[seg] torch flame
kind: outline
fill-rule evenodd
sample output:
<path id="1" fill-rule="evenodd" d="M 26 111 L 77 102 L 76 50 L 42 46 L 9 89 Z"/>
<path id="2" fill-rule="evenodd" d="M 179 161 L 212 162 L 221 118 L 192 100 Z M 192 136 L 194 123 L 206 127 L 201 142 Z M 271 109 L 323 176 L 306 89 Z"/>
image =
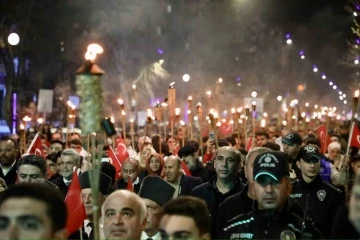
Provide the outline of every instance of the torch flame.
<path id="1" fill-rule="evenodd" d="M 85 55 L 85 59 L 87 60 L 94 61 L 96 58 L 97 54 L 102 54 L 103 52 L 103 48 L 98 44 L 93 43 L 95 44 L 91 44 L 87 47 L 87 51 Z"/>
<path id="2" fill-rule="evenodd" d="M 125 104 L 124 103 L 122 99 L 118 99 L 118 103 L 121 105 Z"/>
<path id="3" fill-rule="evenodd" d="M 359 97 L 359 90 L 356 90 L 354 95 L 356 96 L 354 97 Z"/>

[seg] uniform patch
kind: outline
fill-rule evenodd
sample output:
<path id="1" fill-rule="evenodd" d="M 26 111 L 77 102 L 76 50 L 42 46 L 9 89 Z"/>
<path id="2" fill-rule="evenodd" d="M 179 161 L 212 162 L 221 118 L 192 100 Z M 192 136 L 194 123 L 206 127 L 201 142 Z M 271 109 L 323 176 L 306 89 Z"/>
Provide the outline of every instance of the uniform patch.
<path id="1" fill-rule="evenodd" d="M 284 230 L 286 231 L 281 232 L 280 236 L 280 240 L 296 240 L 296 236 L 295 233 L 289 230 Z"/>
<path id="2" fill-rule="evenodd" d="M 230 238 L 231 239 L 251 239 L 253 238 L 253 234 L 251 233 L 233 233 Z"/>
<path id="3" fill-rule="evenodd" d="M 258 160 L 258 162 L 260 165 L 260 167 L 273 167 L 275 168 L 277 163 L 279 162 L 277 158 L 277 157 L 270 153 L 268 153 L 264 155 Z"/>
<path id="4" fill-rule="evenodd" d="M 326 196 L 326 191 L 324 190 L 320 190 L 317 192 L 317 196 L 320 201 L 324 201 Z"/>

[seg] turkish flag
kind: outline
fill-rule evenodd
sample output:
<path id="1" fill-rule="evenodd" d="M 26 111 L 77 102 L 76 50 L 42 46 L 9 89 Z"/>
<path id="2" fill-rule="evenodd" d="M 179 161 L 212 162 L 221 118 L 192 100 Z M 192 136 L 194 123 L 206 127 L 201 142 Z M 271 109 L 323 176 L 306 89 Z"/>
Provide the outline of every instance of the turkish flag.
<path id="1" fill-rule="evenodd" d="M 131 177 L 130 176 L 128 177 L 127 190 L 134 192 L 132 181 Z"/>
<path id="2" fill-rule="evenodd" d="M 184 171 L 186 176 L 192 176 L 192 175 L 189 169 L 184 161 L 182 159 L 181 164 L 182 168 Z"/>
<path id="3" fill-rule="evenodd" d="M 27 151 L 26 151 L 27 153 L 37 155 L 42 157 L 45 158 L 45 157 L 42 144 L 41 139 L 38 133 L 37 133 L 31 143 Z"/>
<path id="4" fill-rule="evenodd" d="M 121 173 L 122 165 L 118 159 L 112 147 L 110 146 L 108 154 L 109 160 L 111 164 L 115 167 L 116 171 L 116 173 L 115 178 L 118 179 L 120 177 Z"/>
<path id="5" fill-rule="evenodd" d="M 117 143 L 116 150 L 115 148 L 115 153 L 117 157 L 117 158 L 121 164 L 128 158 L 129 158 L 129 153 L 127 151 L 127 147 L 126 147 L 124 139 L 120 138 L 118 138 Z"/>
<path id="6" fill-rule="evenodd" d="M 222 135 L 228 135 L 232 133 L 231 124 L 228 122 L 222 122 L 220 127 L 220 131 Z"/>
<path id="7" fill-rule="evenodd" d="M 252 148 L 253 136 L 249 136 L 251 137 L 249 138 L 246 146 L 246 151 L 248 151 L 248 153 L 251 149 Z"/>
<path id="8" fill-rule="evenodd" d="M 82 201 L 80 184 L 79 181 L 78 177 L 76 173 L 78 171 L 74 171 L 71 183 L 65 199 L 65 203 L 67 208 L 68 215 L 67 216 L 66 228 L 68 235 L 72 234 L 73 233 L 83 226 L 83 222 L 86 218 L 86 214 L 84 206 Z"/>
<path id="9" fill-rule="evenodd" d="M 360 131 L 356 123 L 353 123 L 353 129 L 351 139 L 351 146 L 355 147 L 360 148 Z"/>
<path id="10" fill-rule="evenodd" d="M 321 126 L 317 128 L 316 133 L 320 141 L 321 145 L 321 153 L 325 153 L 328 146 L 331 142 L 330 137 L 327 133 L 327 130 L 325 125 L 323 123 Z"/>

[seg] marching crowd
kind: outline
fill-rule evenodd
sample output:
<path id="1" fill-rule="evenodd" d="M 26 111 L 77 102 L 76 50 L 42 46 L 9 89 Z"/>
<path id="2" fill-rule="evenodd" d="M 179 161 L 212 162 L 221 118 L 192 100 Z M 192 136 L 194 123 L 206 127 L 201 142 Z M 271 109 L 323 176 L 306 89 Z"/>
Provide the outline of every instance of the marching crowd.
<path id="1" fill-rule="evenodd" d="M 141 239 L 145 240 L 176 239 L 360 239 L 360 156 L 357 149 L 353 147 L 350 155 L 345 155 L 349 132 L 338 135 L 331 135 L 326 151 L 322 152 L 321 140 L 312 132 L 280 132 L 274 127 L 257 130 L 255 136 L 243 141 L 235 134 L 223 138 L 203 137 L 201 143 L 194 140 L 183 141 L 178 137 L 143 136 L 136 138 L 136 144 L 133 149 L 128 133 L 123 140 L 128 157 L 121 160 L 121 172 L 117 172 L 109 153 L 113 149 L 108 145 L 98 145 L 86 150 L 79 134 L 73 133 L 65 143 L 62 133 L 54 132 L 48 140 L 49 144 L 42 149 L 47 155 L 20 154 L 17 141 L 9 137 L 0 138 L 0 239 L 94 239 L 94 228 L 98 229 L 101 239 Z M 69 209 L 65 202 L 70 197 L 75 175 L 77 175 L 86 216 L 77 230 L 68 231 L 69 211 L 76 210 L 79 206 L 73 206 Z M 93 152 L 101 153 L 100 183 L 96 195 L 91 187 Z M 100 207 L 94 208 L 94 196 L 99 196 Z M 93 225 L 95 210 L 99 219 L 98 227 Z"/>

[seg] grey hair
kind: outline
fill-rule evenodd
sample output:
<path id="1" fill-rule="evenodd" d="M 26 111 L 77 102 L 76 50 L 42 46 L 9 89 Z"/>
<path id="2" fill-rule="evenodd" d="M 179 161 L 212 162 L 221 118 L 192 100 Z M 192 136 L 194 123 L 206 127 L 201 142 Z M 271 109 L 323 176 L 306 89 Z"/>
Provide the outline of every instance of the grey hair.
<path id="1" fill-rule="evenodd" d="M 254 147 L 256 148 L 252 148 L 248 153 L 246 157 L 245 164 L 245 166 L 247 166 L 248 160 L 252 154 L 256 153 L 259 154 L 267 152 L 270 152 L 271 150 L 271 149 L 263 147 Z"/>
<path id="2" fill-rule="evenodd" d="M 147 214 L 147 207 L 144 201 L 136 194 L 130 191 L 126 190 L 117 190 L 109 195 L 106 199 L 102 205 L 101 209 L 102 219 L 102 225 L 105 217 L 105 206 L 111 197 L 118 197 L 119 201 L 125 197 L 129 198 L 133 198 L 132 200 L 136 201 L 139 204 L 140 208 L 140 219 L 141 223 L 145 221 Z"/>
<path id="3" fill-rule="evenodd" d="M 69 149 L 65 149 L 61 154 L 61 159 L 64 156 L 68 156 L 72 157 L 75 162 L 77 166 L 80 166 L 80 154 L 76 151 L 73 149 L 67 148 Z"/>

